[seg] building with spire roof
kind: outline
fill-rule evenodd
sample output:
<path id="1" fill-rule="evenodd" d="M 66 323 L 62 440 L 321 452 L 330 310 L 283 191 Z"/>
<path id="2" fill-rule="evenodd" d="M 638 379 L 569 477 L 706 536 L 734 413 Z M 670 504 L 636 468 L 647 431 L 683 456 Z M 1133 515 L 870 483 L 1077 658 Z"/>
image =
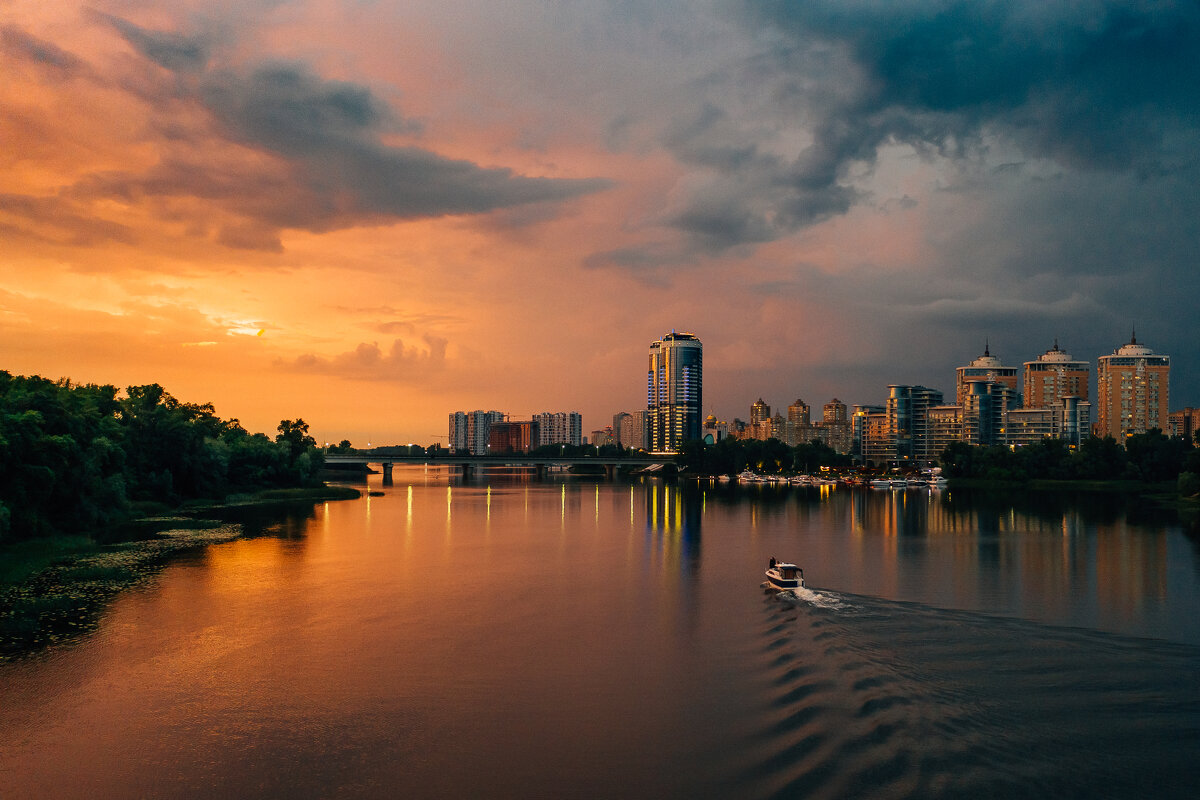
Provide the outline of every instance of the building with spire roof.
<path id="1" fill-rule="evenodd" d="M 989 343 L 985 341 L 985 353 L 967 365 L 957 368 L 956 387 L 956 403 L 961 406 L 969 393 L 969 383 L 976 381 L 991 381 L 1007 385 L 1011 391 L 1010 397 L 1014 400 L 1019 397 L 1017 388 L 1018 376 L 1017 368 L 1003 365 L 1000 359 L 991 355 Z"/>
<path id="2" fill-rule="evenodd" d="M 1037 359 L 1024 363 L 1023 404 L 1024 408 L 1041 408 L 1058 407 L 1064 397 L 1076 397 L 1083 401 L 1089 401 L 1090 367 L 1088 362 L 1077 360 L 1060 348 L 1056 338 L 1053 347 Z"/>
<path id="3" fill-rule="evenodd" d="M 1168 411 L 1170 360 L 1169 356 L 1157 354 L 1150 348 L 1138 343 L 1134 332 L 1129 343 L 1122 346 L 1111 354 L 1098 358 L 1096 435 L 1111 436 L 1122 444 L 1128 436 L 1156 428 L 1166 432 L 1169 425 Z"/>

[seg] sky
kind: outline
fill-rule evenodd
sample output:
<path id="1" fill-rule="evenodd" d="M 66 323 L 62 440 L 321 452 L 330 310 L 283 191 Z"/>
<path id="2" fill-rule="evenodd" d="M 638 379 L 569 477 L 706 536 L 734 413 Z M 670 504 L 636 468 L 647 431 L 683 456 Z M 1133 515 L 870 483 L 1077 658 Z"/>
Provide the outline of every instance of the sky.
<path id="1" fill-rule="evenodd" d="M 444 444 L 449 411 L 495 408 L 519 419 L 543 411 L 581 411 L 586 432 L 610 423 L 613 413 L 644 408 L 647 345 L 673 329 L 695 333 L 705 344 L 704 406 L 722 419 L 748 418 L 751 403 L 883 403 L 888 383 L 923 384 L 954 395 L 954 370 L 985 350 L 1016 367 L 1055 345 L 1093 363 L 1131 338 L 1172 357 L 1171 409 L 1200 405 L 1200 276 L 1200 7 L 1196 3 L 1014 0 L 472 0 L 97 0 L 86 4 L 0 1 L 0 370 L 121 386 L 160 383 L 183 402 L 208 403 L 253 431 L 273 432 L 280 419 L 304 418 L 319 441 Z"/>

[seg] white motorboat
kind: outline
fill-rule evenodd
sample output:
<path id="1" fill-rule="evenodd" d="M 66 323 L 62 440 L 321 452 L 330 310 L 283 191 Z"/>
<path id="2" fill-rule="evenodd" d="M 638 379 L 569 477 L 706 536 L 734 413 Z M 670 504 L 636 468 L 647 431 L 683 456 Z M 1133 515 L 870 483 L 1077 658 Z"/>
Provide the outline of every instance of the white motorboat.
<path id="1" fill-rule="evenodd" d="M 773 588 L 782 590 L 803 588 L 805 584 L 802 568 L 792 563 L 778 561 L 773 557 L 769 561 L 769 566 L 765 573 L 769 584 Z"/>

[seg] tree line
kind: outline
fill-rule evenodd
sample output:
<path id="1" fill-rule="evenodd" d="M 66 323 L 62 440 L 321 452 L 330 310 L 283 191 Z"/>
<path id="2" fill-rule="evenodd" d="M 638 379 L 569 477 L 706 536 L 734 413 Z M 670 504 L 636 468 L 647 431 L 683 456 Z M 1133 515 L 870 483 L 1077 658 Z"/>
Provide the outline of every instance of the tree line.
<path id="1" fill-rule="evenodd" d="M 317 484 L 322 457 L 303 420 L 282 420 L 274 440 L 261 433 L 250 434 L 236 419 L 225 420 L 215 415 L 213 405 L 181 403 L 158 384 L 127 387 L 123 397 L 113 385 L 78 384 L 0 371 L 0 541 L 99 529 L 137 516 L 139 506 L 174 505 L 193 499 L 222 499 L 229 493 Z"/>
<path id="2" fill-rule="evenodd" d="M 760 474 L 809 473 L 822 467 L 849 468 L 852 462 L 850 456 L 841 454 L 817 440 L 793 447 L 775 438 L 764 440 L 727 437 L 710 446 L 699 439 L 682 442 L 677 460 L 680 469 L 704 475 L 734 475 L 748 469 Z"/>
<path id="3" fill-rule="evenodd" d="M 1013 450 L 1003 446 L 974 446 L 959 442 L 951 444 L 940 456 L 946 477 L 976 478 L 993 481 L 1025 481 L 1035 479 L 1076 480 L 1123 480 L 1149 482 L 1179 481 L 1181 492 L 1188 496 L 1195 494 L 1197 489 L 1189 489 L 1193 480 L 1200 480 L 1200 449 L 1184 438 L 1168 436 L 1157 428 L 1144 433 L 1130 436 L 1123 447 L 1111 437 L 1093 437 L 1086 439 L 1076 448 L 1069 448 L 1063 440 L 1049 439 Z"/>

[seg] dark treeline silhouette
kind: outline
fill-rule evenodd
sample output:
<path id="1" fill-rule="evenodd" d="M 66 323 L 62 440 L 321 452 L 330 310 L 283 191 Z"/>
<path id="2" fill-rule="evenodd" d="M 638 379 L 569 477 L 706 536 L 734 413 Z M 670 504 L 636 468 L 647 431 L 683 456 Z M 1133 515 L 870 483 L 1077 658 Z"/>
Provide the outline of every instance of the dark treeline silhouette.
<path id="1" fill-rule="evenodd" d="M 249 434 L 236 419 L 224 420 L 216 416 L 212 404 L 183 404 L 157 384 L 127 387 L 124 398 L 113 385 L 81 385 L 0 371 L 0 540 L 92 531 L 136 516 L 139 505 L 175 505 L 191 499 L 221 499 L 231 492 L 312 485 L 323 460 L 303 420 L 282 420 L 274 440 L 261 433 Z"/>
<path id="2" fill-rule="evenodd" d="M 809 473 L 823 466 L 839 468 L 850 467 L 851 457 L 839 454 L 826 445 L 816 441 L 792 447 L 775 438 L 766 440 L 725 438 L 715 444 L 707 444 L 699 440 L 690 440 L 683 443 L 677 460 L 680 468 L 689 472 L 707 475 L 736 475 L 747 468 L 761 474 Z"/>
<path id="3" fill-rule="evenodd" d="M 1146 433 L 1129 436 L 1124 448 L 1111 437 L 1085 439 L 1074 451 L 1061 440 L 1049 439 L 1013 450 L 1003 446 L 974 446 L 964 443 L 954 443 L 943 452 L 940 459 L 946 476 L 1001 481 L 1024 481 L 1038 479 L 1067 480 L 1128 480 L 1149 482 L 1180 481 L 1180 490 L 1186 495 L 1195 494 L 1184 485 L 1200 471 L 1200 450 L 1187 440 L 1168 436 L 1157 428 Z"/>

